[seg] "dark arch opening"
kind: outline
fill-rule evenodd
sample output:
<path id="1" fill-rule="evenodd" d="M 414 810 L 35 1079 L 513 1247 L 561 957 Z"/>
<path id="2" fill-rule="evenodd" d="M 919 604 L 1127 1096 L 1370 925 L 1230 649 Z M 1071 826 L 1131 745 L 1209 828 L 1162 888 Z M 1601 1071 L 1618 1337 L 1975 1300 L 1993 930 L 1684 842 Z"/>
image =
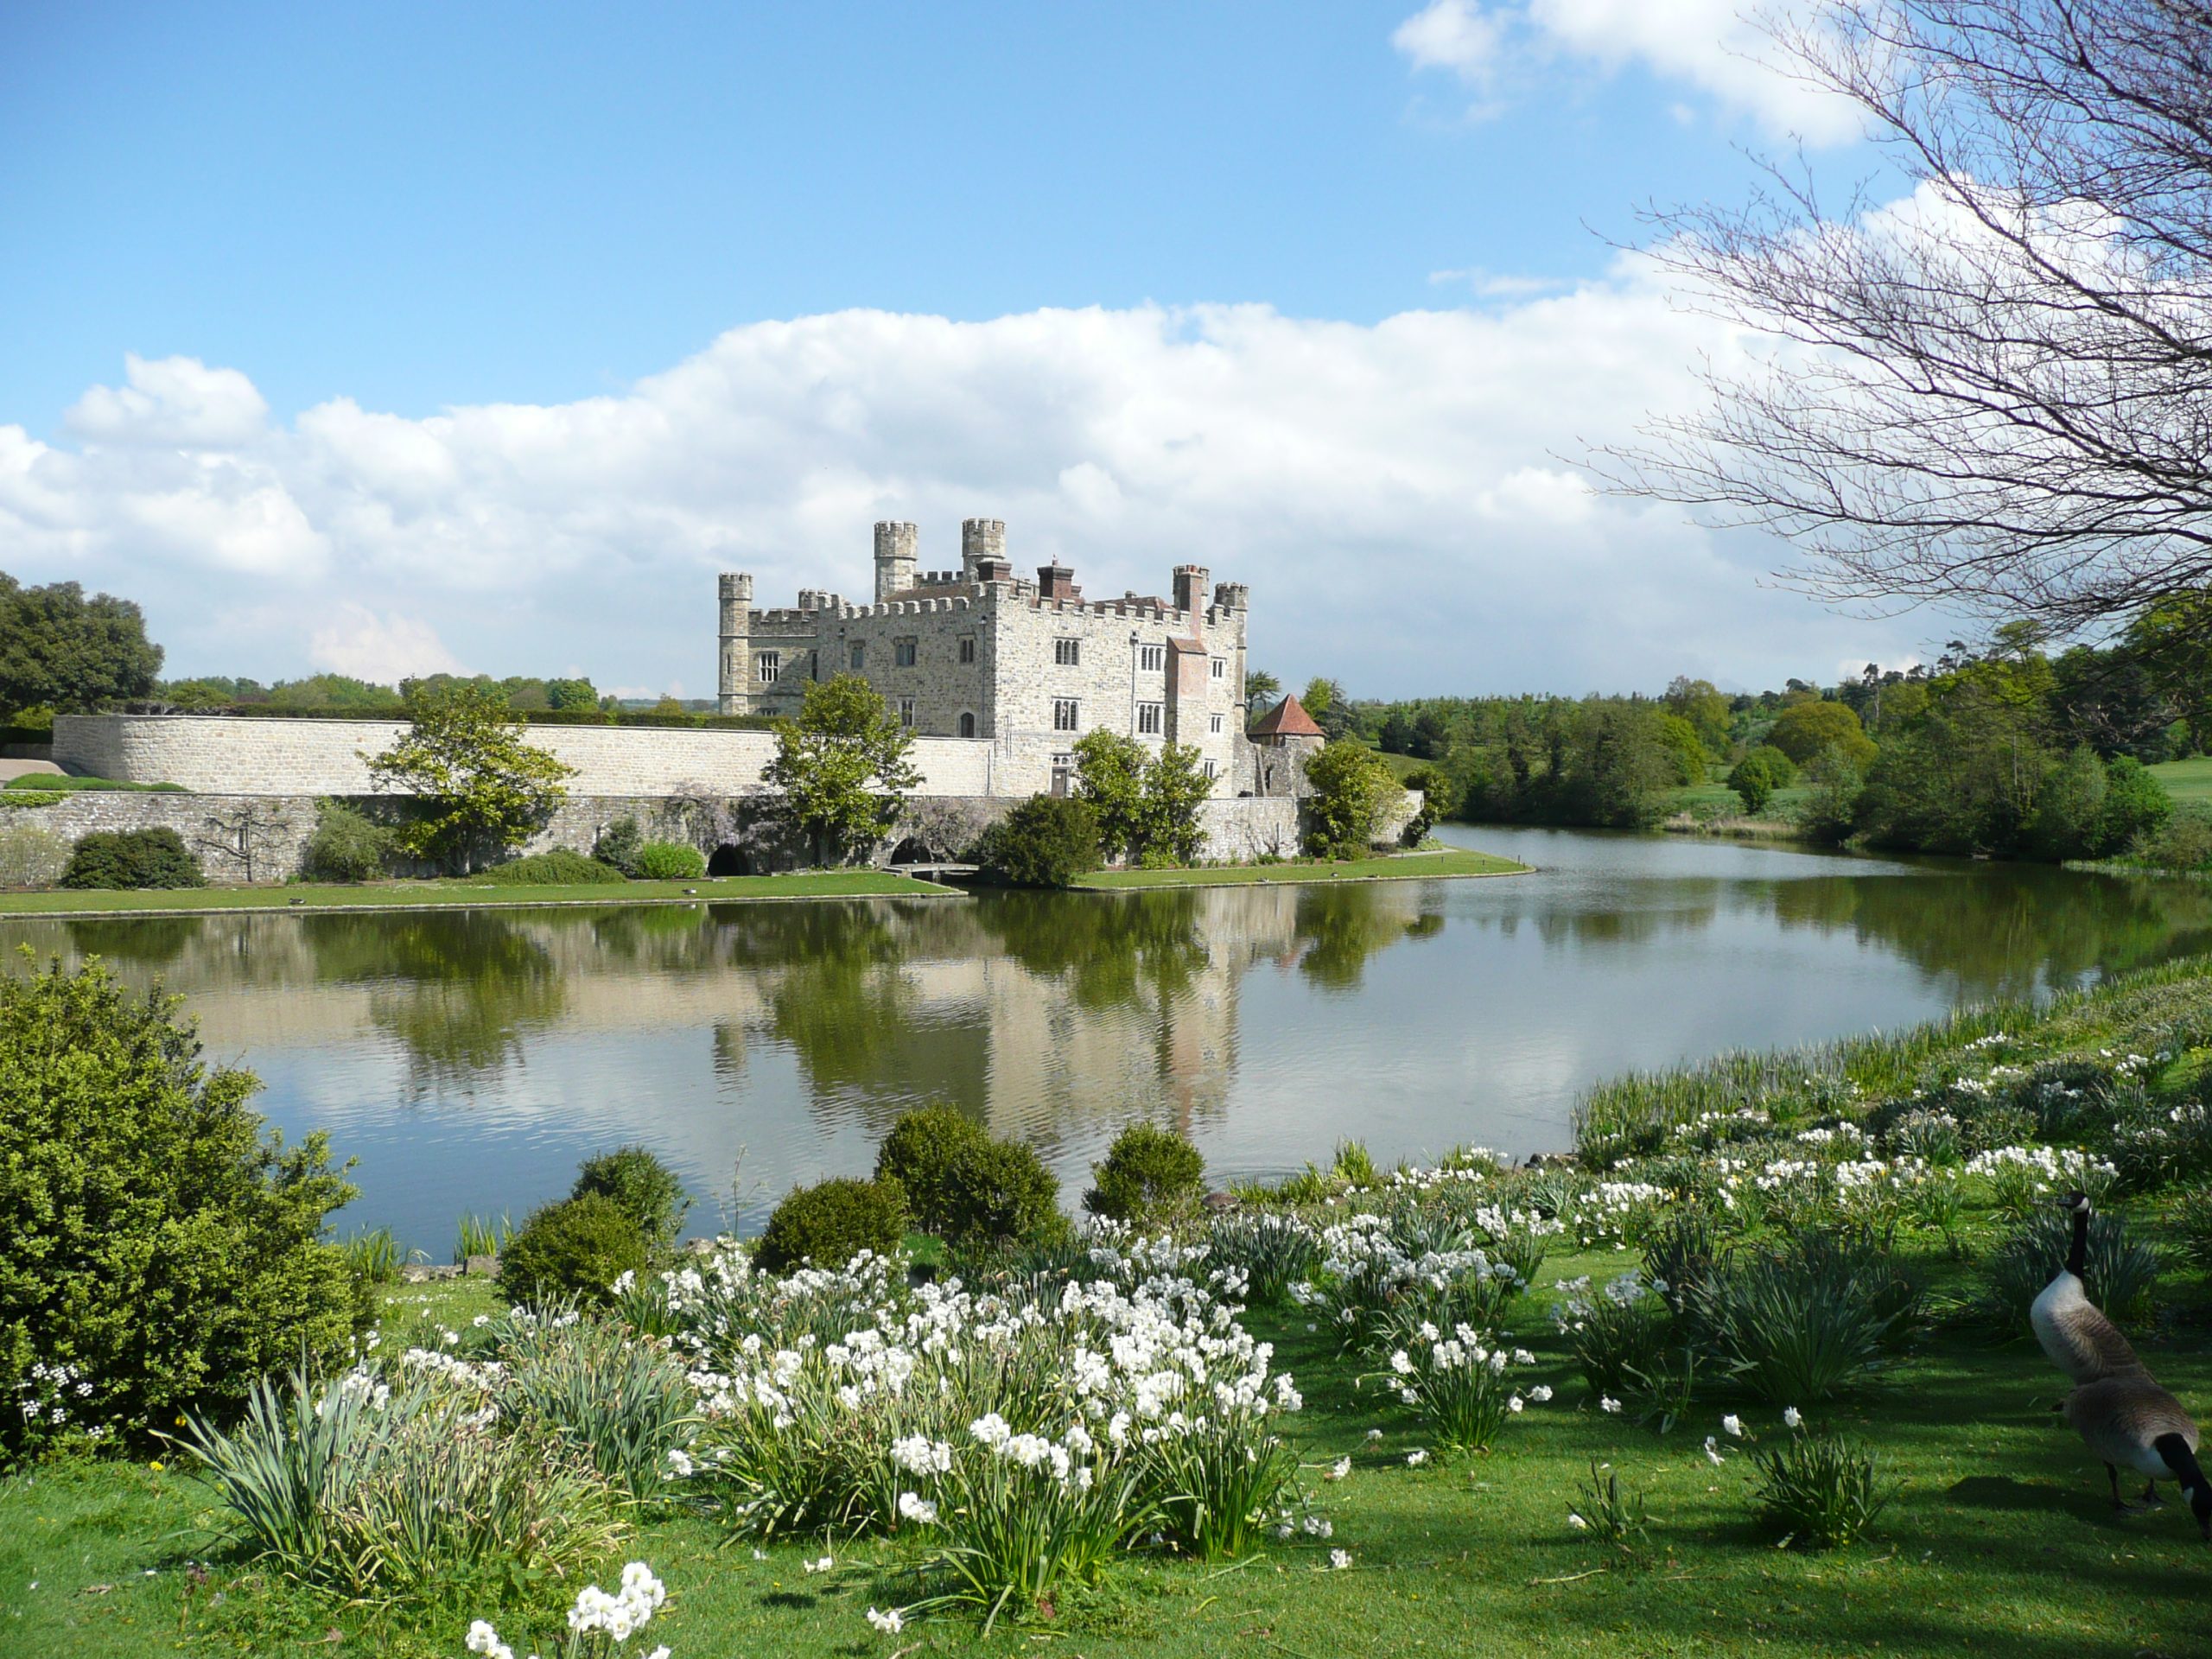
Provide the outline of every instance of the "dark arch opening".
<path id="1" fill-rule="evenodd" d="M 963 712 L 958 716 L 957 735 L 964 739 L 975 738 L 976 727 L 976 717 L 972 713 Z"/>
<path id="2" fill-rule="evenodd" d="M 899 842 L 892 853 L 889 862 L 893 865 L 921 863 L 931 861 L 932 855 L 929 848 L 917 837 L 909 836 Z"/>
<path id="3" fill-rule="evenodd" d="M 715 849 L 708 861 L 707 874 L 714 877 L 746 875 L 753 874 L 748 855 L 734 843 L 723 843 Z"/>

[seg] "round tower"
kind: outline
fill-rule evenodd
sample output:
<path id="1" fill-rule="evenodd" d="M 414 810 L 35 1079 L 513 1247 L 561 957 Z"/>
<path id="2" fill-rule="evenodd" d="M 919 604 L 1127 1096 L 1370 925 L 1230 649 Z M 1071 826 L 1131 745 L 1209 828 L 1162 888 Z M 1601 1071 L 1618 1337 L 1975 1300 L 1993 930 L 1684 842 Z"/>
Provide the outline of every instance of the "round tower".
<path id="1" fill-rule="evenodd" d="M 878 602 L 913 588 L 918 549 L 918 527 L 912 522 L 879 521 L 874 526 L 875 586 L 874 595 Z"/>
<path id="2" fill-rule="evenodd" d="M 750 713 L 749 641 L 752 580 L 750 574 L 724 573 L 719 578 L 720 644 L 718 675 L 718 711 L 725 715 Z"/>
<path id="3" fill-rule="evenodd" d="M 1006 525 L 1001 519 L 971 518 L 963 521 L 962 535 L 963 575 L 964 582 L 978 581 L 978 563 L 985 559 L 1004 563 L 1006 557 Z"/>

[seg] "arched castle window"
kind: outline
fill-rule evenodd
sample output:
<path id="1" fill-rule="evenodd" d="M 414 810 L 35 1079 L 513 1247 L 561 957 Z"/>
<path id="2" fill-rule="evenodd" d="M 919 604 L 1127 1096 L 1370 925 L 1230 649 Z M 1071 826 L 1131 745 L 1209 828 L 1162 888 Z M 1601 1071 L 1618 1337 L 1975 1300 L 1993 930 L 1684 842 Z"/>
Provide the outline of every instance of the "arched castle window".
<path id="1" fill-rule="evenodd" d="M 976 721 L 973 713 L 963 712 L 958 715 L 957 730 L 959 737 L 971 740 L 976 734 Z"/>

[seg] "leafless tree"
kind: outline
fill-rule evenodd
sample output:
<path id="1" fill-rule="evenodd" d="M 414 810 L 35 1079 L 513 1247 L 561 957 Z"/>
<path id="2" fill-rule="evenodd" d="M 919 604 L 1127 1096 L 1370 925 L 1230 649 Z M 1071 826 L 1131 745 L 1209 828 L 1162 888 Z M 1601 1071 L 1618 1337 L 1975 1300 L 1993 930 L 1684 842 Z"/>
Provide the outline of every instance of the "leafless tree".
<path id="1" fill-rule="evenodd" d="M 1771 166 L 1747 205 L 1654 212 L 1651 250 L 1694 305 L 1751 333 L 1751 367 L 1706 365 L 1707 407 L 1647 426 L 1641 445 L 1599 452 L 1592 462 L 1609 488 L 1690 505 L 1709 521 L 1759 525 L 1792 537 L 1803 558 L 1784 578 L 1829 601 L 1888 609 L 1930 601 L 1991 618 L 2034 618 L 2061 635 L 2097 631 L 2212 581 L 2212 3 L 2205 0 L 1841 0 L 1808 22 L 1770 27 L 1784 57 L 1811 86 L 1851 100 L 1889 161 L 1917 188 L 1904 205 L 1894 180 L 1824 204 L 1802 161 Z"/>

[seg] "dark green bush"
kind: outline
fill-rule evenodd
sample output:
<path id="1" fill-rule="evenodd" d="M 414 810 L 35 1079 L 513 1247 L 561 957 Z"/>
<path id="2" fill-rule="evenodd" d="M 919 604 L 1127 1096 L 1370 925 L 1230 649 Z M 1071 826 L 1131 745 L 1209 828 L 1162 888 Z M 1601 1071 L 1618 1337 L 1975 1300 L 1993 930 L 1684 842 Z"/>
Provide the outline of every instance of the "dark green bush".
<path id="1" fill-rule="evenodd" d="M 207 885 L 197 860 L 174 830 L 164 827 L 134 830 L 92 832 L 78 841 L 60 885 L 69 889 L 169 889 L 198 887 Z"/>
<path id="2" fill-rule="evenodd" d="M 0 1459 L 48 1443 L 73 1427 L 99 1427 L 134 1442 L 188 1410 L 227 1415 L 263 1374 L 290 1365 L 340 1360 L 353 1331 L 353 1280 L 342 1250 L 321 1239 L 327 1216 L 353 1197 L 317 1134 L 284 1150 L 246 1104 L 260 1085 L 250 1071 L 204 1068 L 196 1036 L 175 1000 L 134 995 L 95 963 L 78 970 L 0 976 Z M 21 1405 L 53 1403 L 54 1388 L 33 1380 L 33 1364 L 70 1367 L 65 1421 L 27 1417 Z"/>
<path id="3" fill-rule="evenodd" d="M 1020 804 L 979 839 L 976 859 L 995 880 L 1009 886 L 1045 888 L 1067 888 L 1080 876 L 1100 868 L 1102 861 L 1096 816 L 1089 804 L 1081 799 L 1039 795 Z"/>
<path id="4" fill-rule="evenodd" d="M 652 1251 L 658 1253 L 672 1249 L 691 1204 L 679 1177 L 652 1151 L 639 1144 L 588 1158 L 582 1166 L 570 1195 L 575 1198 L 601 1195 L 615 1202 L 636 1223 Z"/>
<path id="5" fill-rule="evenodd" d="M 612 884 L 626 880 L 620 871 L 595 859 L 567 849 L 557 849 L 512 860 L 479 872 L 467 879 L 472 884 L 572 886 Z"/>
<path id="6" fill-rule="evenodd" d="M 2212 1183 L 2196 1185 L 2180 1194 L 2176 1203 L 2175 1224 L 2186 1261 L 2198 1270 L 2212 1275 Z"/>
<path id="7" fill-rule="evenodd" d="M 643 1272 L 648 1268 L 646 1235 L 632 1214 L 612 1198 L 594 1192 L 542 1206 L 531 1213 L 507 1242 L 500 1255 L 500 1282 L 503 1292 L 516 1304 L 535 1306 L 570 1300 L 587 1304 L 605 1303 L 614 1282 L 624 1272 Z"/>
<path id="8" fill-rule="evenodd" d="M 776 1208 L 753 1253 L 753 1264 L 770 1272 L 783 1272 L 804 1263 L 832 1269 L 844 1266 L 864 1250 L 885 1257 L 897 1251 L 904 1237 L 908 1218 L 905 1196 L 895 1180 L 837 1179 L 793 1190 Z"/>
<path id="9" fill-rule="evenodd" d="M 615 869 L 626 877 L 635 879 L 639 874 L 639 861 L 643 842 L 636 817 L 626 816 L 606 826 L 597 837 L 593 855 L 595 859 Z"/>
<path id="10" fill-rule="evenodd" d="M 1727 784 L 1738 795 L 1747 812 L 1756 815 L 1764 810 L 1776 791 L 1789 787 L 1796 779 L 1796 766 L 1783 751 L 1770 745 L 1762 745 L 1748 753 L 1728 774 Z"/>
<path id="11" fill-rule="evenodd" d="M 662 880 L 696 879 L 704 874 L 707 864 L 704 856 L 694 847 L 677 842 L 658 842 L 643 844 L 639 852 L 639 874 L 643 879 Z"/>
<path id="12" fill-rule="evenodd" d="M 1126 1128 L 1114 1141 L 1104 1160 L 1092 1166 L 1096 1185 L 1084 1194 L 1084 1208 L 1092 1214 L 1141 1226 L 1173 1219 L 1193 1209 L 1204 1194 L 1204 1162 L 1199 1152 L 1175 1131 L 1142 1122 Z"/>
<path id="13" fill-rule="evenodd" d="M 302 873 L 314 880 L 359 883 L 383 875 L 394 845 L 391 831 L 347 803 L 326 798 L 317 803 L 317 823 L 305 850 Z"/>
<path id="14" fill-rule="evenodd" d="M 1700 1347 L 1729 1376 L 1762 1398 L 1780 1406 L 1819 1402 L 1861 1386 L 1869 1380 L 1885 1347 L 1915 1310 L 1918 1288 L 1896 1267 L 1891 1239 L 1870 1229 L 1800 1232 L 1777 1247 L 1732 1254 L 1713 1268 L 1686 1300 L 1684 1317 L 1702 1339 Z"/>
<path id="15" fill-rule="evenodd" d="M 950 1224 L 954 1170 L 990 1141 L 986 1129 L 950 1105 L 935 1104 L 901 1114 L 880 1144 L 874 1168 L 875 1178 L 894 1179 L 901 1188 L 915 1224 L 922 1230 L 943 1236 Z"/>

